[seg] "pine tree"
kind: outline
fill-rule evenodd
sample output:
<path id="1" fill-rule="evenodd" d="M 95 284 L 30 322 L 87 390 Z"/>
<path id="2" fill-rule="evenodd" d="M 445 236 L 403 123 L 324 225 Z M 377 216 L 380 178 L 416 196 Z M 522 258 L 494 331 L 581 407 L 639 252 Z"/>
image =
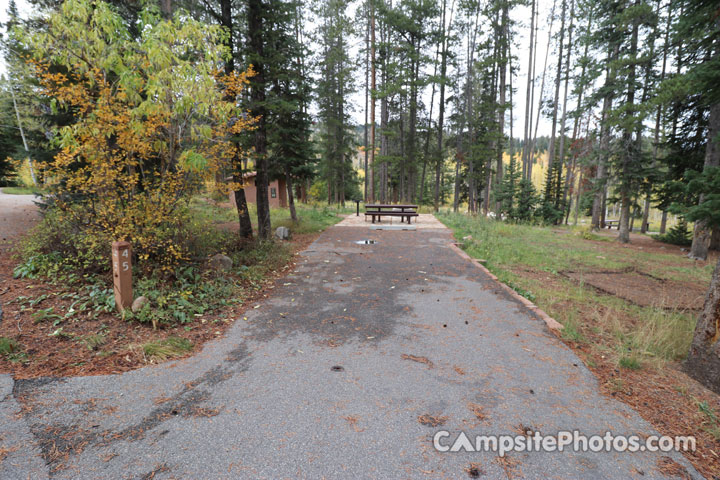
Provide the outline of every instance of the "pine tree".
<path id="1" fill-rule="evenodd" d="M 344 203 L 351 186 L 355 181 L 351 160 L 353 140 L 349 130 L 350 124 L 348 98 L 353 91 L 353 64 L 349 56 L 348 40 L 351 34 L 351 24 L 346 12 L 348 4 L 346 0 L 324 0 L 316 9 L 321 22 L 317 34 L 321 47 L 318 63 L 320 69 L 317 90 L 319 116 L 322 122 L 320 146 L 322 159 L 321 171 L 327 186 L 328 203 Z"/>

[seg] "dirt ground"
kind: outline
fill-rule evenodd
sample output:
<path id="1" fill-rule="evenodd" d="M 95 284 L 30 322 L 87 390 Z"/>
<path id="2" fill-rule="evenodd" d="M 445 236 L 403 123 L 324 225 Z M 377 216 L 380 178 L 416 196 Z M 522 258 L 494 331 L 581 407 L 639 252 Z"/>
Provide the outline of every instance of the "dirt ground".
<path id="1" fill-rule="evenodd" d="M 566 277 L 593 287 L 601 292 L 619 297 L 637 305 L 661 308 L 700 311 L 703 306 L 706 293 L 706 289 L 696 283 L 680 282 L 658 278 L 641 271 L 585 271 L 581 272 L 562 272 Z"/>
<path id="2" fill-rule="evenodd" d="M 114 374 L 139 368 L 157 360 L 146 358 L 141 347 L 144 343 L 161 340 L 171 336 L 188 339 L 194 346 L 193 351 L 198 351 L 201 345 L 209 340 L 223 335 L 226 329 L 235 321 L 242 321 L 243 312 L 268 294 L 275 281 L 285 275 L 294 265 L 293 261 L 275 272 L 258 288 L 252 287 L 244 288 L 243 303 L 205 314 L 195 322 L 189 330 L 182 325 L 154 330 L 150 325 L 124 321 L 116 315 L 104 313 L 80 322 L 63 322 L 62 336 L 54 334 L 57 330 L 52 321 L 36 321 L 33 315 L 38 309 L 47 309 L 52 307 L 54 312 L 67 311 L 72 301 L 60 297 L 69 290 L 61 285 L 48 284 L 40 279 L 12 279 L 12 273 L 17 261 L 10 244 L 0 245 L 0 303 L 3 307 L 3 318 L 0 324 L 0 337 L 13 338 L 23 346 L 25 356 L 12 360 L 0 355 L 0 373 L 12 373 L 16 379 L 50 376 L 77 376 Z M 295 234 L 290 243 L 293 252 L 301 251 L 318 236 Z M 17 301 L 18 297 L 41 297 L 48 296 L 31 310 Z M 89 336 L 101 333 L 105 338 L 105 344 L 91 349 L 87 342 Z"/>
<path id="3" fill-rule="evenodd" d="M 10 245 L 14 243 L 17 238 L 31 228 L 37 221 L 39 217 L 38 212 L 38 208 L 35 204 L 36 197 L 33 195 L 11 195 L 2 193 L 2 189 L 0 189 L 0 245 Z"/>

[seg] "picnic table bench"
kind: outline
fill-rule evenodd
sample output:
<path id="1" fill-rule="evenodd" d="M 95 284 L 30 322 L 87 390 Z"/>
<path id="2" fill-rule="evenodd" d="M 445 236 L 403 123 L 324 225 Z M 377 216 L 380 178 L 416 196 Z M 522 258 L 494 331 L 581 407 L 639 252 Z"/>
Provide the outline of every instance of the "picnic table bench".
<path id="1" fill-rule="evenodd" d="M 375 223 L 376 217 L 380 222 L 382 216 L 399 217 L 401 218 L 401 223 L 406 220 L 409 225 L 412 217 L 416 217 L 420 214 L 417 213 L 418 205 L 406 204 L 400 204 L 396 205 L 388 204 L 366 204 L 365 218 L 367 219 L 368 215 L 372 217 L 372 223 Z"/>
<path id="2" fill-rule="evenodd" d="M 605 220 L 605 225 L 608 229 L 612 229 L 613 226 L 619 226 L 619 220 Z"/>

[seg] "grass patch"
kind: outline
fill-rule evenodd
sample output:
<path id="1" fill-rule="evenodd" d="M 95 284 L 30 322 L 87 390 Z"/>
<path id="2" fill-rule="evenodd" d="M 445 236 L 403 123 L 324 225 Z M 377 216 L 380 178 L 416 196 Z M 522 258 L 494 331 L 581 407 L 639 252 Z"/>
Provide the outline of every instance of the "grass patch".
<path id="1" fill-rule="evenodd" d="M 155 360 L 164 361 L 170 358 L 181 356 L 193 350 L 193 345 L 188 339 L 177 337 L 168 337 L 166 339 L 147 343 L 142 346 L 143 353 L 148 360 L 151 361 Z"/>
<path id="2" fill-rule="evenodd" d="M 24 362 L 27 358 L 27 354 L 22 350 L 22 346 L 14 339 L 9 338 L 5 337 L 0 337 L 0 355 L 3 355 L 8 360 L 12 362 Z"/>
<path id="3" fill-rule="evenodd" d="M 4 194 L 19 195 L 42 195 L 43 191 L 37 188 L 20 186 L 16 186 L 14 187 L 3 187 L 0 189 Z"/>
<path id="4" fill-rule="evenodd" d="M 531 300 L 564 325 L 562 337 L 571 342 L 590 342 L 593 350 L 606 352 L 633 352 L 632 356 L 620 355 L 619 361 L 624 368 L 640 367 L 640 360 L 676 361 L 684 359 L 691 342 L 696 319 L 693 312 L 664 310 L 650 306 L 642 307 L 617 297 L 606 295 L 567 278 L 560 272 L 567 271 L 597 271 L 635 269 L 665 279 L 708 284 L 712 273 L 712 265 L 698 268 L 675 255 L 628 248 L 618 248 L 617 244 L 580 227 L 519 225 L 444 211 L 437 214 L 438 219 L 455 232 L 455 238 L 473 237 L 463 243 L 463 248 L 471 257 L 485 259 L 484 265 L 503 282 Z"/>
<path id="5" fill-rule="evenodd" d="M 639 361 L 636 357 L 632 356 L 623 356 L 618 360 L 618 365 L 622 368 L 633 370 L 637 370 L 641 369 L 641 365 Z"/>
<path id="6" fill-rule="evenodd" d="M 21 348 L 19 344 L 16 340 L 10 338 L 4 337 L 0 337 L 0 354 L 8 356 L 9 355 L 19 352 Z"/>

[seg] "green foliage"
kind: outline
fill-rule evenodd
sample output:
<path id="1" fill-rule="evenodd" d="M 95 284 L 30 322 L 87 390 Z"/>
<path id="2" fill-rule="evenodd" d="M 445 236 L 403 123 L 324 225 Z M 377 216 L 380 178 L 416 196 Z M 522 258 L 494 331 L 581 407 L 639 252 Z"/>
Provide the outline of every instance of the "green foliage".
<path id="1" fill-rule="evenodd" d="M 622 368 L 633 370 L 638 370 L 642 367 L 639 361 L 635 356 L 623 356 L 618 360 L 618 365 Z"/>
<path id="2" fill-rule="evenodd" d="M 519 183 L 519 189 L 517 201 L 517 205 L 511 215 L 511 218 L 520 222 L 529 222 L 534 218 L 536 207 L 540 200 L 536 190 L 531 180 L 523 179 Z"/>
<path id="3" fill-rule="evenodd" d="M 0 355 L 3 355 L 7 356 L 18 352 L 21 348 L 19 344 L 16 340 L 9 338 L 4 337 L 0 337 Z"/>
<path id="4" fill-rule="evenodd" d="M 496 201 L 500 203 L 500 214 L 505 217 L 509 218 L 513 218 L 515 213 L 515 203 L 519 198 L 520 178 L 522 174 L 514 157 L 511 157 L 509 165 L 504 175 L 501 183 L 495 194 Z"/>
<path id="5" fill-rule="evenodd" d="M 234 297 L 238 289 L 238 285 L 233 281 L 224 277 L 216 277 L 210 272 L 203 272 L 193 267 L 187 267 L 182 269 L 177 273 L 175 281 L 170 283 L 155 276 L 146 277 L 138 280 L 135 289 L 137 296 L 143 295 L 151 301 L 131 318 L 142 323 L 151 323 L 154 327 L 190 323 L 194 321 L 196 316 L 202 316 L 205 312 L 240 301 Z"/>
<path id="6" fill-rule="evenodd" d="M 349 185 L 357 180 L 352 167 L 353 143 L 349 112 L 348 97 L 353 91 L 353 63 L 349 56 L 349 43 L 352 32 L 352 24 L 347 14 L 348 0 L 325 0 L 318 3 L 316 7 L 320 20 L 317 35 L 321 46 L 322 54 L 318 60 L 321 74 L 316 88 L 321 126 L 320 132 L 321 172 L 328 187 L 326 197 L 329 203 L 343 203 L 349 196 Z"/>
<path id="7" fill-rule="evenodd" d="M 12 362 L 24 362 L 27 358 L 27 354 L 22 350 L 22 346 L 14 339 L 0 336 L 0 355 L 4 356 L 8 360 Z"/>
<path id="8" fill-rule="evenodd" d="M 692 172 L 688 172 L 688 182 L 686 188 L 687 195 L 702 195 L 702 202 L 688 207 L 689 208 L 678 208 L 685 213 L 685 217 L 690 221 L 705 221 L 711 226 L 720 226 L 720 167 L 706 167 L 702 173 Z"/>
<path id="9" fill-rule="evenodd" d="M 687 220 L 681 216 L 676 226 L 671 227 L 667 233 L 652 236 L 657 240 L 666 243 L 683 246 L 689 246 L 692 242 L 692 233 L 689 229 Z"/>

